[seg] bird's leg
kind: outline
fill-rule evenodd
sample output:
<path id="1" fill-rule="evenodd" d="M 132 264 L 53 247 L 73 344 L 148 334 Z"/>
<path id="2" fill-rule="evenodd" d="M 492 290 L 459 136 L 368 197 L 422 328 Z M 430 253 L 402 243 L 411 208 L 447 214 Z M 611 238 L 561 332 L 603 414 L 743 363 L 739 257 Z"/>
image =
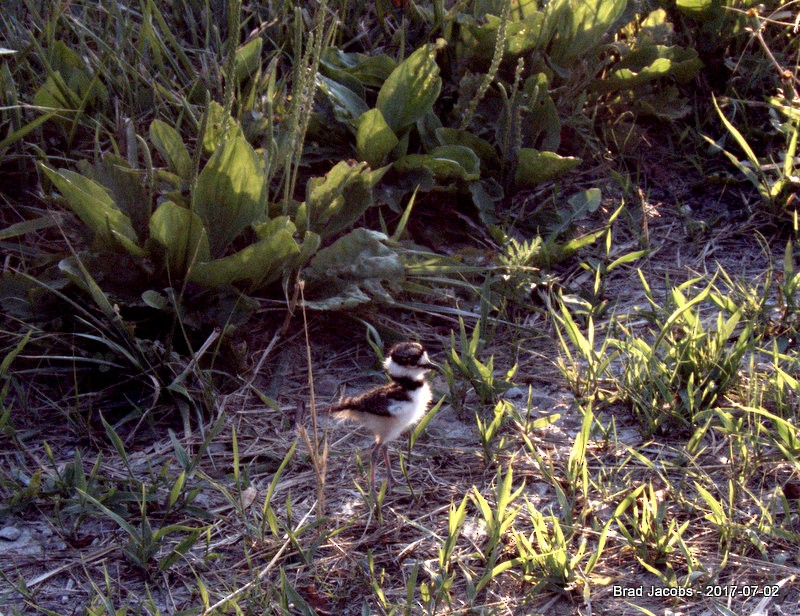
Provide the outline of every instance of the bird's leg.
<path id="1" fill-rule="evenodd" d="M 376 470 L 376 466 L 380 455 L 380 451 L 382 446 L 380 442 L 376 442 L 373 446 L 371 451 L 370 464 L 370 486 L 374 488 Z"/>
<path id="2" fill-rule="evenodd" d="M 392 471 L 388 449 L 385 445 L 384 448 L 384 459 L 386 468 L 387 476 L 387 489 L 391 489 L 396 482 L 395 478 Z"/>

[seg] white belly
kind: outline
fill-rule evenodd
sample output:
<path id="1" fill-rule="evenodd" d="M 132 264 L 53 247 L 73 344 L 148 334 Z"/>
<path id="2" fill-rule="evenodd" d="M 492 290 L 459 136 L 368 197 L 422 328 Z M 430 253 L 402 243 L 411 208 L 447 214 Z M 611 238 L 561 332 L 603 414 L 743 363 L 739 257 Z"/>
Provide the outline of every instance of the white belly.
<path id="1" fill-rule="evenodd" d="M 389 404 L 388 409 L 389 415 L 382 415 L 365 412 L 346 410 L 337 414 L 339 419 L 354 421 L 364 426 L 374 434 L 377 443 L 382 444 L 396 439 L 411 426 L 419 422 L 424 415 L 432 398 L 432 392 L 428 383 L 423 383 L 422 386 L 409 392 L 410 400 L 404 401 L 394 401 Z"/>
<path id="2" fill-rule="evenodd" d="M 411 400 L 402 402 L 398 401 L 393 403 L 389 406 L 389 411 L 392 415 L 392 419 L 389 423 L 388 428 L 383 434 L 381 440 L 383 442 L 394 440 L 402 434 L 405 430 L 419 422 L 425 414 L 432 398 L 432 392 L 428 383 L 424 383 L 421 387 L 409 392 Z"/>

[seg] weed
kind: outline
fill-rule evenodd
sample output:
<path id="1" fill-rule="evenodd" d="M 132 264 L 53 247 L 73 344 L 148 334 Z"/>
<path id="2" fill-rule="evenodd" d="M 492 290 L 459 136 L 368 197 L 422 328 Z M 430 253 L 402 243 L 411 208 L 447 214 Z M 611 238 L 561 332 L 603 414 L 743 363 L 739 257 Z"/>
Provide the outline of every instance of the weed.
<path id="1" fill-rule="evenodd" d="M 438 550 L 438 570 L 434 578 L 429 582 L 422 582 L 419 587 L 422 600 L 427 606 L 428 614 L 438 614 L 439 606 L 443 603 L 449 606 L 451 602 L 451 589 L 456 575 L 452 568 L 451 562 L 456 545 L 464 525 L 466 518 L 467 495 L 465 495 L 458 507 L 451 503 L 448 512 L 448 534 L 443 544 Z"/>
<path id="2" fill-rule="evenodd" d="M 677 582 L 674 570 L 670 562 L 671 555 L 677 547 L 691 564 L 693 558 L 683 539 L 683 535 L 692 521 L 688 519 L 678 527 L 678 521 L 674 518 L 668 520 L 667 509 L 667 494 L 665 490 L 656 490 L 650 482 L 645 489 L 639 491 L 638 497 L 625 514 L 617 519 L 617 526 L 620 532 L 634 549 L 636 558 L 644 568 L 658 576 L 667 586 L 675 586 Z"/>
<path id="3" fill-rule="evenodd" d="M 752 346 L 752 323 L 747 323 L 740 331 L 732 346 L 727 343 L 735 334 L 742 314 L 738 311 L 728 318 L 718 312 L 714 329 L 704 326 L 701 317 L 700 305 L 712 293 L 713 281 L 689 300 L 683 292 L 698 283 L 700 279 L 692 279 L 671 290 L 670 296 L 672 311 L 656 324 L 656 337 L 651 344 L 643 338 L 627 332 L 627 337 L 613 343 L 626 359 L 620 386 L 622 398 L 631 404 L 645 433 L 652 434 L 672 427 L 687 430 L 693 426 L 699 413 L 712 407 L 717 401 L 736 381 L 742 357 Z M 648 294 L 648 299 L 657 307 L 643 278 Z"/>
<path id="4" fill-rule="evenodd" d="M 463 318 L 459 317 L 460 336 L 459 341 L 459 350 L 456 350 L 456 342 L 455 335 L 451 333 L 450 347 L 448 351 L 448 361 L 443 370 L 450 392 L 451 403 L 459 407 L 458 399 L 463 399 L 464 393 L 459 394 L 460 389 L 457 374 L 467 379 L 477 395 L 481 405 L 495 404 L 500 394 L 512 387 L 511 379 L 516 371 L 516 365 L 508 370 L 504 379 L 500 379 L 495 376 L 493 356 L 485 364 L 479 358 L 485 342 L 481 337 L 481 325 L 477 322 L 471 334 L 468 338 Z"/>
<path id="5" fill-rule="evenodd" d="M 476 411 L 476 420 L 485 463 L 488 467 L 495 459 L 495 451 L 502 451 L 504 444 L 504 440 L 502 437 L 496 447 L 493 443 L 494 440 L 513 408 L 513 404 L 505 400 L 501 400 L 494 406 L 494 415 L 492 420 L 484 422 L 481 418 L 481 414 Z"/>
<path id="6" fill-rule="evenodd" d="M 605 337 L 598 350 L 595 341 L 595 319 L 590 314 L 586 320 L 586 334 L 583 333 L 571 314 L 564 299 L 560 298 L 560 313 L 552 312 L 556 325 L 556 330 L 563 356 L 557 359 L 559 369 L 577 397 L 591 401 L 595 399 L 602 400 L 609 397 L 608 385 L 612 363 L 619 356 L 619 351 L 608 352 L 612 346 L 610 337 Z M 567 340 L 577 349 L 577 353 L 573 352 Z"/>
<path id="7" fill-rule="evenodd" d="M 510 465 L 505 472 L 498 466 L 495 484 L 495 500 L 493 508 L 489 503 L 477 490 L 473 490 L 471 497 L 473 501 L 477 506 L 482 517 L 487 536 L 486 545 L 482 547 L 479 556 L 483 560 L 485 569 L 474 588 L 470 588 L 469 594 L 474 598 L 500 573 L 509 567 L 499 561 L 504 549 L 503 539 L 510 530 L 522 506 L 511 507 L 524 490 L 524 483 L 518 489 L 513 490 L 513 471 Z"/>
<path id="8" fill-rule="evenodd" d="M 654 269 L 665 260 L 661 231 L 680 228 L 672 182 L 703 188 L 698 201 L 718 200 L 706 166 L 731 162 L 768 210 L 784 220 L 796 207 L 798 137 L 796 4 L 741 8 L 733 2 L 678 2 L 665 9 L 620 0 L 459 2 L 255 2 L 16 2 L 3 7 L 0 55 L 0 242 L 3 248 L 0 414 L 0 511 L 5 539 L 0 572 L 0 610 L 60 614 L 66 595 L 79 613 L 477 613 L 576 610 L 556 602 L 581 590 L 586 610 L 603 613 L 612 602 L 606 579 L 657 575 L 666 584 L 686 585 L 711 576 L 782 590 L 768 607 L 786 611 L 797 602 L 790 570 L 797 547 L 798 405 L 798 277 L 791 243 L 776 270 L 700 276 L 657 297 L 642 274 L 648 310 L 626 314 L 624 270 L 645 252 L 621 252 L 626 228 L 615 221 L 635 203 L 642 206 L 634 240 L 652 249 Z M 347 344 L 347 330 L 321 313 L 336 311 L 373 329 L 430 336 L 453 329 L 443 373 L 449 392 L 414 430 L 400 463 L 411 493 L 368 492 L 329 465 L 324 434 L 291 430 L 299 400 L 314 406 L 312 374 L 299 379 L 294 315 L 304 307 L 307 356 Z M 746 238 L 752 226 L 721 217 L 685 223 L 705 256 Z M 218 368 L 230 343 L 242 365 L 271 328 L 275 330 L 246 386 Z M 531 385 L 525 408 L 502 399 L 512 382 L 570 386 L 550 411 Z M 543 309 L 554 318 L 562 379 L 548 371 L 546 337 L 529 333 Z M 48 541 L 30 535 L 53 526 L 74 548 L 55 566 Z M 727 613 L 754 611 L 747 597 L 702 602 Z M 610 210 L 605 172 L 615 174 L 626 201 Z M 696 136 L 721 132 L 716 160 L 698 149 Z M 478 433 L 455 424 L 469 394 Z M 185 431 L 152 410 L 166 402 L 178 408 Z M 274 358 L 274 400 L 258 391 Z M 648 441 L 639 439 L 619 401 L 631 406 Z M 698 606 L 669 598 L 657 608 L 691 610 Z M 37 556 L 7 556 L 30 539 Z M 433 419 L 445 440 L 420 438 Z M 697 182 L 670 161 L 691 159 Z M 748 200 L 726 183 L 723 203 Z M 774 239 L 760 242 L 772 260 Z M 296 456 L 301 439 L 312 457 Z"/>
<path id="9" fill-rule="evenodd" d="M 546 517 L 530 502 L 525 503 L 533 531 L 529 536 L 515 531 L 514 535 L 518 556 L 508 563 L 519 570 L 520 579 L 534 586 L 533 592 L 548 588 L 560 590 L 573 590 L 583 577 L 579 575 L 578 565 L 585 555 L 586 546 L 583 542 L 576 551 L 572 550 L 569 538 L 572 534 L 571 529 L 562 527 L 562 522 L 555 516 Z"/>

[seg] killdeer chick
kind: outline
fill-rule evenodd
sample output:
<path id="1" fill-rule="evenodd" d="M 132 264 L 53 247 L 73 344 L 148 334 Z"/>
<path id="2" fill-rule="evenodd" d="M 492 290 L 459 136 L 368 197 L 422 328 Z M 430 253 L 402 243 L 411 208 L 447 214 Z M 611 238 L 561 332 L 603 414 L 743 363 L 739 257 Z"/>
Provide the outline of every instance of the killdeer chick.
<path id="1" fill-rule="evenodd" d="M 436 366 L 430 362 L 424 347 L 420 343 L 405 342 L 394 345 L 390 350 L 384 364 L 391 382 L 367 391 L 357 396 L 344 398 L 338 403 L 325 410 L 339 419 L 353 421 L 369 429 L 376 439 L 371 453 L 370 480 L 374 485 L 376 463 L 382 450 L 387 471 L 387 487 L 391 488 L 395 481 L 391 469 L 387 443 L 395 439 L 424 416 L 432 397 L 432 391 L 425 379 L 425 374 Z"/>

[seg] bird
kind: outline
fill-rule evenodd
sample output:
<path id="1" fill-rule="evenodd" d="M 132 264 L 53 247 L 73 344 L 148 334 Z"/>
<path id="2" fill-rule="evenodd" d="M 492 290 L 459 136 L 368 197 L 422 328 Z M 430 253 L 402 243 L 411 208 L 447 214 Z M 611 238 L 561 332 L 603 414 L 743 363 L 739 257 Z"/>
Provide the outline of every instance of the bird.
<path id="1" fill-rule="evenodd" d="M 387 444 L 397 438 L 423 417 L 432 399 L 432 391 L 425 377 L 428 371 L 437 368 L 430 360 L 424 346 L 415 342 L 400 342 L 391 347 L 384 362 L 384 367 L 391 381 L 355 396 L 345 398 L 324 410 L 340 420 L 355 422 L 367 428 L 374 435 L 375 441 L 371 451 L 370 482 L 374 485 L 376 463 L 383 452 L 387 475 L 387 491 L 391 489 L 395 481 L 391 468 Z"/>

